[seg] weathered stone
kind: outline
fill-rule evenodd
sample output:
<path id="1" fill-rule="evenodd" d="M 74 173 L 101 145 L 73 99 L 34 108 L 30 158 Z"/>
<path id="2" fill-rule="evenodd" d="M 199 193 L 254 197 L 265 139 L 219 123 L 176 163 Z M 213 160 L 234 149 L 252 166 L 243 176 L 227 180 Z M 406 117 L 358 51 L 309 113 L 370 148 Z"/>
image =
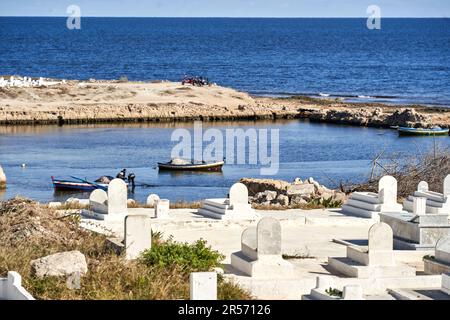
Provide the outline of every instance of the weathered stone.
<path id="1" fill-rule="evenodd" d="M 315 188 L 313 184 L 302 184 L 300 185 L 290 185 L 287 190 L 287 194 L 288 196 L 301 195 L 305 195 L 309 196 L 315 193 Z"/>
<path id="2" fill-rule="evenodd" d="M 303 184 L 303 181 L 299 178 L 298 177 L 296 178 L 295 179 L 293 183 L 294 184 Z"/>
<path id="3" fill-rule="evenodd" d="M 271 218 L 262 218 L 258 224 L 257 229 L 257 247 L 258 256 L 265 255 L 281 255 L 281 226 L 278 220 Z"/>
<path id="4" fill-rule="evenodd" d="M 284 206 L 288 206 L 289 204 L 289 197 L 285 195 L 279 194 L 281 195 L 278 195 L 277 199 L 276 199 L 280 205 Z"/>
<path id="5" fill-rule="evenodd" d="M 121 179 L 115 179 L 108 185 L 108 214 L 112 215 L 117 214 L 127 214 L 127 186 L 125 182 Z"/>
<path id="6" fill-rule="evenodd" d="M 125 228 L 124 232 L 125 236 L 125 243 L 126 257 L 128 260 L 132 260 L 138 258 L 142 252 L 151 248 L 152 241 L 151 236 L 151 218 L 146 215 L 128 215 L 125 219 Z"/>
<path id="7" fill-rule="evenodd" d="M 31 261 L 31 266 L 35 276 L 39 278 L 51 276 L 67 276 L 77 272 L 79 272 L 81 275 L 87 273 L 87 265 L 85 257 L 81 252 L 77 251 L 71 251 L 67 252 L 62 252 L 51 255 L 34 260 Z"/>
<path id="8" fill-rule="evenodd" d="M 268 190 L 264 192 L 265 197 L 266 201 L 272 201 L 276 199 L 277 197 L 277 192 L 273 191 L 270 191 Z"/>
<path id="9" fill-rule="evenodd" d="M 156 201 L 160 200 L 160 197 L 158 195 L 154 194 L 150 194 L 147 198 L 146 203 L 149 206 L 155 206 Z"/>
<path id="10" fill-rule="evenodd" d="M 302 196 L 296 195 L 297 196 L 293 196 L 290 201 L 291 205 L 303 205 L 308 203 Z"/>
<path id="11" fill-rule="evenodd" d="M 277 192 L 277 194 L 286 193 L 287 188 L 291 185 L 289 182 L 281 180 L 265 179 L 259 179 L 245 178 L 240 180 L 240 182 L 246 185 L 248 189 L 249 195 L 254 195 L 260 192 L 264 192 L 268 190 Z"/>
<path id="12" fill-rule="evenodd" d="M 137 203 L 136 202 L 134 199 L 128 199 L 127 201 L 127 205 L 128 207 L 133 206 Z"/>
<path id="13" fill-rule="evenodd" d="M 190 274 L 190 300 L 217 300 L 217 272 L 196 272 Z"/>

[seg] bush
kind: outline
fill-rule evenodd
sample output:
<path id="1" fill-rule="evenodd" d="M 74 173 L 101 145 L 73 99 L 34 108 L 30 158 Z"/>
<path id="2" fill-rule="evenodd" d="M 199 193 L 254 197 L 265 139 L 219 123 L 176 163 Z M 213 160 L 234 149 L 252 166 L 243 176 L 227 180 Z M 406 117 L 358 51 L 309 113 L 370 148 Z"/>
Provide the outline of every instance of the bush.
<path id="1" fill-rule="evenodd" d="M 206 241 L 201 239 L 192 244 L 174 242 L 171 237 L 168 241 L 160 243 L 154 243 L 151 249 L 143 253 L 142 260 L 146 265 L 164 267 L 178 266 L 185 272 L 197 272 L 210 271 L 212 268 L 220 266 L 220 262 L 224 259 L 224 256 L 218 252 L 206 246 Z"/>

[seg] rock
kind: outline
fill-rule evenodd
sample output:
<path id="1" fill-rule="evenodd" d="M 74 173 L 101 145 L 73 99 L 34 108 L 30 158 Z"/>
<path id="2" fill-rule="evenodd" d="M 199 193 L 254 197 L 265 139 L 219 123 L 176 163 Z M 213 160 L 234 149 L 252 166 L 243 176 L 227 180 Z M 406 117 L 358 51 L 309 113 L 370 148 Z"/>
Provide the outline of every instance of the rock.
<path id="1" fill-rule="evenodd" d="M 285 195 L 279 194 L 281 195 L 278 195 L 277 199 L 276 199 L 280 205 L 284 206 L 288 206 L 289 204 L 289 197 Z"/>
<path id="2" fill-rule="evenodd" d="M 127 206 L 134 206 L 136 203 L 137 202 L 133 199 L 128 199 L 127 202 Z"/>
<path id="3" fill-rule="evenodd" d="M 250 195 L 254 195 L 258 193 L 267 191 L 267 190 L 271 191 L 275 191 L 279 194 L 285 194 L 287 189 L 291 185 L 289 182 L 281 180 L 265 179 L 260 179 L 244 178 L 239 181 L 247 186 Z"/>
<path id="4" fill-rule="evenodd" d="M 333 200 L 337 201 L 341 201 L 343 203 L 345 202 L 347 198 L 346 194 L 340 191 L 335 191 L 333 196 Z"/>
<path id="5" fill-rule="evenodd" d="M 307 182 L 310 184 L 314 184 L 315 180 L 311 177 L 307 179 Z"/>
<path id="6" fill-rule="evenodd" d="M 293 183 L 293 184 L 297 185 L 298 184 L 303 184 L 303 181 L 299 178 L 298 177 L 296 178 L 295 179 Z"/>
<path id="7" fill-rule="evenodd" d="M 403 109 L 395 111 L 394 113 L 386 118 L 386 122 L 391 125 L 403 126 L 420 127 L 428 127 L 431 121 L 430 117 L 419 113 L 414 109 L 408 108 L 407 109 Z"/>
<path id="8" fill-rule="evenodd" d="M 290 185 L 287 190 L 287 194 L 288 196 L 299 195 L 304 196 L 302 195 L 309 196 L 315 193 L 315 188 L 313 184 L 302 184 L 300 185 Z"/>
<path id="9" fill-rule="evenodd" d="M 67 198 L 66 203 L 71 204 L 78 204 L 80 201 L 81 200 L 77 198 L 73 198 L 73 197 L 68 199 Z"/>
<path id="10" fill-rule="evenodd" d="M 275 191 L 270 191 L 268 190 L 264 192 L 266 201 L 272 201 L 276 199 L 277 197 L 277 192 Z"/>
<path id="11" fill-rule="evenodd" d="M 5 189 L 6 187 L 7 179 L 2 167 L 0 165 L 0 189 Z"/>
<path id="12" fill-rule="evenodd" d="M 81 252 L 77 251 L 70 251 L 68 252 L 62 252 L 47 256 L 31 261 L 31 267 L 33 272 L 35 276 L 39 278 L 51 276 L 57 276 L 55 277 L 63 276 L 65 277 L 73 274 L 78 272 L 81 276 L 87 272 L 87 265 L 85 257 Z"/>
<path id="13" fill-rule="evenodd" d="M 326 200 L 330 200 L 329 199 L 334 197 L 334 192 L 332 191 L 330 192 L 326 192 L 322 193 L 321 198 Z"/>
<path id="14" fill-rule="evenodd" d="M 291 205 L 303 205 L 308 203 L 307 201 L 300 196 L 298 195 L 296 195 L 291 198 Z"/>

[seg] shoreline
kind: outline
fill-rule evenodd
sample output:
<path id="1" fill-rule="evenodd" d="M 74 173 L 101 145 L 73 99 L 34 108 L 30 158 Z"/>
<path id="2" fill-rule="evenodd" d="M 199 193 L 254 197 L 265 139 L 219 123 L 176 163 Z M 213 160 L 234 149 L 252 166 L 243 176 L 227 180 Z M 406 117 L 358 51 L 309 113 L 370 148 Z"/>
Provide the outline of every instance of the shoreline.
<path id="1" fill-rule="evenodd" d="M 301 119 L 317 122 L 372 127 L 388 128 L 392 126 L 408 126 L 419 127 L 440 126 L 446 128 L 450 127 L 450 108 L 436 106 L 410 105 L 394 105 L 378 103 L 344 102 L 334 99 L 304 97 L 306 96 L 278 97 L 258 96 L 228 88 L 216 86 L 195 87 L 172 82 L 160 81 L 144 82 L 112 81 L 106 80 L 78 81 L 68 80 L 52 86 L 0 88 L 0 125 L 6 126 L 29 125 L 65 125 L 107 123 L 135 123 L 204 121 L 209 122 L 249 120 L 278 120 Z"/>

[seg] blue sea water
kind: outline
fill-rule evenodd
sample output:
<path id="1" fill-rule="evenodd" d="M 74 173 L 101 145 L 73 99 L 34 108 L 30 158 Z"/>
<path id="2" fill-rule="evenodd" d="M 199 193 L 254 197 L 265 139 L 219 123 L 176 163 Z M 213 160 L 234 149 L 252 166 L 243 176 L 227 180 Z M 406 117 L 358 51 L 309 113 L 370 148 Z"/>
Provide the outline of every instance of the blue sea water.
<path id="1" fill-rule="evenodd" d="M 412 102 L 450 106 L 450 19 L 382 19 L 382 30 L 367 30 L 365 19 L 180 19 L 158 18 L 82 18 L 80 30 L 67 30 L 65 18 L 32 18 L 0 17 L 0 75 L 39 76 L 72 79 L 117 79 L 125 74 L 130 80 L 179 79 L 186 73 L 206 76 L 219 84 L 258 94 L 277 95 L 295 94 L 344 96 L 355 101 L 377 100 L 395 103 Z M 68 177 L 72 175 L 93 180 L 102 175 L 114 175 L 124 167 L 136 173 L 138 185 L 134 198 L 142 202 L 150 192 L 172 200 L 198 200 L 210 197 L 224 197 L 232 184 L 244 176 L 261 177 L 258 166 L 225 164 L 223 174 L 181 174 L 159 173 L 155 163 L 170 159 L 171 144 L 170 137 L 174 129 L 181 127 L 191 129 L 193 124 L 133 124 L 117 125 L 0 127 L 0 162 L 8 177 L 8 188 L 0 194 L 0 200 L 22 194 L 40 201 L 63 200 L 73 195 L 53 193 L 50 176 Z M 312 176 L 329 187 L 335 187 L 342 181 L 364 181 L 370 173 L 372 159 L 382 150 L 407 156 L 430 150 L 436 142 L 445 147 L 450 147 L 450 138 L 399 138 L 394 130 L 342 126 L 295 121 L 279 122 L 245 122 L 205 124 L 219 129 L 255 127 L 280 130 L 280 171 L 272 178 L 290 180 Z M 377 98 L 358 98 L 358 96 L 369 96 Z"/>
<path id="2" fill-rule="evenodd" d="M 66 28 L 66 18 L 0 17 L 0 74 L 12 74 L 73 79 L 116 79 L 124 75 L 133 80 L 148 80 L 159 79 L 178 80 L 186 73 L 206 76 L 219 84 L 259 94 L 296 94 L 345 96 L 352 100 L 377 100 L 397 103 L 412 102 L 450 106 L 450 19 L 382 19 L 382 30 L 367 30 L 365 19 L 231 19 L 209 18 L 81 18 L 81 30 L 70 30 Z"/>

